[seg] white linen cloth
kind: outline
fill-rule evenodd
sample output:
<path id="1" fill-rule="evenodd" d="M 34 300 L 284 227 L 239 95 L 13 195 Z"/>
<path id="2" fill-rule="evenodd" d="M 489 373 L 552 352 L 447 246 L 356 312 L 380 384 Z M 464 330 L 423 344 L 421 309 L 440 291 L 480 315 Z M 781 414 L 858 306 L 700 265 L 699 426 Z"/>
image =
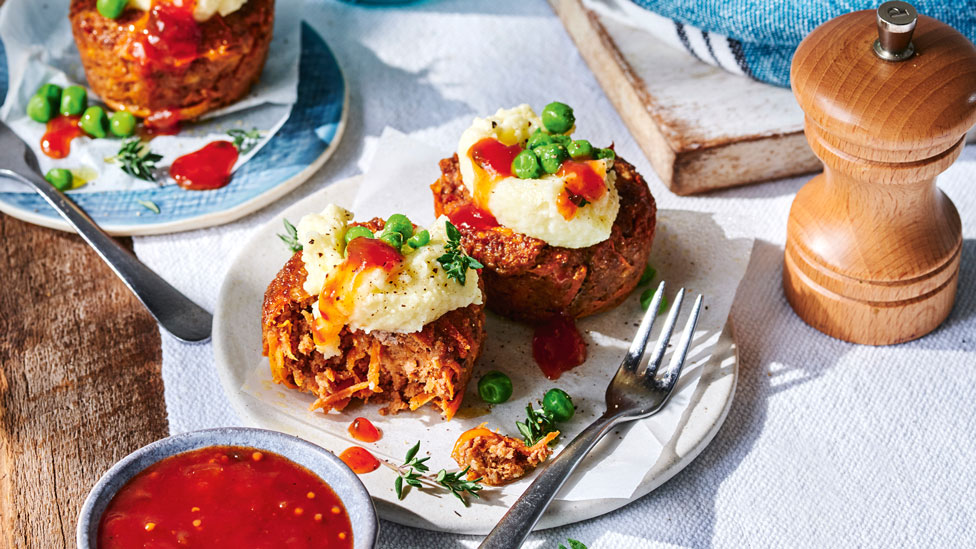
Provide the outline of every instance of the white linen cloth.
<path id="1" fill-rule="evenodd" d="M 794 193 L 808 178 L 802 177 L 692 197 L 675 197 L 660 183 L 548 4 L 542 1 L 430 1 L 407 7 L 386 9 L 365 8 L 324 0 L 306 6 L 307 17 L 333 48 L 347 78 L 351 94 L 349 125 L 335 156 L 305 185 L 260 212 L 229 225 L 185 233 L 135 239 L 135 251 L 146 263 L 203 306 L 213 310 L 224 269 L 250 230 L 300 198 L 334 181 L 360 173 L 371 157 L 372 146 L 385 126 L 396 127 L 450 154 L 471 118 L 525 102 L 539 108 L 555 98 L 575 107 L 581 133 L 595 143 L 615 142 L 617 151 L 636 165 L 647 178 L 660 207 L 742 215 L 757 244 L 732 312 L 740 349 L 739 386 L 728 419 L 710 446 L 687 468 L 651 494 L 619 510 L 593 520 L 533 534 L 525 548 L 554 548 L 569 536 L 595 548 L 696 547 L 960 547 L 976 545 L 976 223 L 976 147 L 966 147 L 960 160 L 940 178 L 940 187 L 953 199 L 963 219 L 965 239 L 955 309 L 942 327 L 920 341 L 880 348 L 853 345 L 826 337 L 803 323 L 790 309 L 781 290 L 782 255 L 787 215 Z M 223 395 L 214 368 L 210 345 L 183 345 L 163 333 L 163 377 L 172 432 L 240 423 Z M 380 548 L 474 548 L 481 540 L 381 523 Z"/>

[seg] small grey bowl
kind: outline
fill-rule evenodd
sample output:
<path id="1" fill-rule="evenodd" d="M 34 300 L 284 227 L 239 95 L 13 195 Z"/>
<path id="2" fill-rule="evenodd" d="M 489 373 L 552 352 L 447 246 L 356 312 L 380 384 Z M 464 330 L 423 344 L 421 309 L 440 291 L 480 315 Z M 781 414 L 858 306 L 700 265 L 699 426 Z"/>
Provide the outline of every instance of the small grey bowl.
<path id="1" fill-rule="evenodd" d="M 324 480 L 337 494 L 346 508 L 352 525 L 354 549 L 371 549 L 375 547 L 378 530 L 378 523 L 372 500 L 360 479 L 343 462 L 330 452 L 303 439 L 275 431 L 250 428 L 217 428 L 174 435 L 142 447 L 118 462 L 103 475 L 91 490 L 80 512 L 77 529 L 77 549 L 97 549 L 97 537 L 101 516 L 118 490 L 137 474 L 158 461 L 177 454 L 210 446 L 221 446 L 225 445 L 251 447 L 281 455 L 306 468 Z"/>

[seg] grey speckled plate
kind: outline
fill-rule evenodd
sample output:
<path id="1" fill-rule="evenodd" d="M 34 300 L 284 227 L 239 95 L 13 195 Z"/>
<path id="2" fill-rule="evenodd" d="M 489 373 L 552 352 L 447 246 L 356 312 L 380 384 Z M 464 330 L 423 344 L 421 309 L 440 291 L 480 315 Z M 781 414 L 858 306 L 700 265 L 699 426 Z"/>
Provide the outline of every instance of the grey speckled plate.
<path id="1" fill-rule="evenodd" d="M 239 416 L 250 425 L 299 435 L 338 453 L 357 442 L 334 435 L 321 427 L 322 417 L 312 417 L 311 423 L 288 414 L 284 409 L 260 400 L 242 389 L 250 372 L 268 362 L 262 357 L 260 313 L 265 289 L 289 254 L 275 234 L 281 230 L 281 217 L 296 221 L 308 212 L 319 211 L 330 203 L 351 207 L 362 177 L 354 177 L 333 184 L 296 203 L 253 233 L 229 267 L 221 288 L 214 316 L 213 342 L 216 365 L 225 392 Z M 558 500 L 553 503 L 536 528 L 543 529 L 589 519 L 621 507 L 655 489 L 689 464 L 712 440 L 725 418 L 732 402 L 737 378 L 737 351 L 730 324 L 726 323 L 718 336 L 710 359 L 701 364 L 702 375 L 674 434 L 634 492 L 628 496 L 577 501 Z M 429 491 L 417 491 L 404 501 L 398 500 L 393 490 L 395 475 L 391 469 L 381 468 L 361 478 L 373 497 L 380 517 L 403 525 L 463 534 L 486 534 L 497 522 L 525 484 L 509 485 L 508 492 L 480 500 L 469 508 L 462 507 L 454 498 Z M 449 437 L 442 432 L 443 425 L 438 422 L 431 427 L 425 448 L 451 448 L 456 437 Z M 525 391 L 540 395 L 547 380 L 538 375 L 539 386 Z M 707 257 L 701 260 L 701 269 L 710 268 L 715 262 Z M 616 371 L 620 355 L 616 354 L 607 371 Z M 341 416 L 334 421 L 344 429 L 349 420 Z M 403 440 L 404 446 L 393 458 L 399 458 L 412 441 Z M 714 235 L 703 235 L 700 227 L 695 234 L 703 239 Z M 385 437 L 393 441 L 392 430 Z"/>
<path id="2" fill-rule="evenodd" d="M 92 489 L 80 512 L 77 529 L 77 549 L 95 549 L 101 516 L 118 490 L 134 476 L 151 465 L 173 455 L 210 446 L 226 445 L 250 447 L 279 454 L 308 469 L 327 483 L 341 499 L 349 515 L 353 529 L 354 549 L 370 549 L 375 546 L 378 529 L 377 517 L 368 492 L 356 474 L 330 452 L 305 440 L 276 431 L 247 428 L 218 428 L 179 434 L 155 442 L 143 447 L 124 458 L 105 473 Z"/>

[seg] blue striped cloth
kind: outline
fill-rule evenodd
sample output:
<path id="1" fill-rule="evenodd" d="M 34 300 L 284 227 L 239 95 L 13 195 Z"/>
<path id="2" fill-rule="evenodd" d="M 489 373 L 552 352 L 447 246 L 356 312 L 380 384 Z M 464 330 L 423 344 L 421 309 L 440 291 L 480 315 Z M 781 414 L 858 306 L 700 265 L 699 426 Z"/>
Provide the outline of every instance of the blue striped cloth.
<path id="1" fill-rule="evenodd" d="M 789 72 L 792 55 L 801 40 L 820 24 L 845 13 L 865 9 L 876 9 L 881 2 L 876 0 L 632 0 L 638 5 L 672 21 L 678 39 L 687 50 L 702 60 L 736 72 L 741 72 L 757 80 L 781 86 L 789 86 Z M 972 41 L 976 41 L 976 0 L 917 0 L 912 3 L 919 13 L 938 19 L 956 28 Z M 733 62 L 738 66 L 728 66 Z"/>

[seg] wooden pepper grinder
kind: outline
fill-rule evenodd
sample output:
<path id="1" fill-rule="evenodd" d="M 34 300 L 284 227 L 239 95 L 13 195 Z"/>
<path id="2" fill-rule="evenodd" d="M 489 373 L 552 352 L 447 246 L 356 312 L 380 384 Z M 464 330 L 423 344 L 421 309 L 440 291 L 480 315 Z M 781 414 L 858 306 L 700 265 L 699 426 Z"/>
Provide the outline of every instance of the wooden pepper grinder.
<path id="1" fill-rule="evenodd" d="M 824 165 L 824 170 L 797 193 L 789 216 L 783 280 L 786 295 L 795 312 L 812 326 L 829 335 L 852 342 L 875 345 L 893 344 L 921 337 L 936 328 L 950 312 L 956 292 L 962 243 L 961 219 L 954 205 L 935 185 L 936 176 L 947 169 L 961 152 L 967 130 L 976 123 L 976 48 L 966 37 L 940 21 L 918 14 L 910 4 L 898 1 L 883 3 L 877 11 L 866 10 L 843 15 L 821 25 L 802 41 L 791 64 L 792 89 L 805 115 L 805 136 Z"/>

